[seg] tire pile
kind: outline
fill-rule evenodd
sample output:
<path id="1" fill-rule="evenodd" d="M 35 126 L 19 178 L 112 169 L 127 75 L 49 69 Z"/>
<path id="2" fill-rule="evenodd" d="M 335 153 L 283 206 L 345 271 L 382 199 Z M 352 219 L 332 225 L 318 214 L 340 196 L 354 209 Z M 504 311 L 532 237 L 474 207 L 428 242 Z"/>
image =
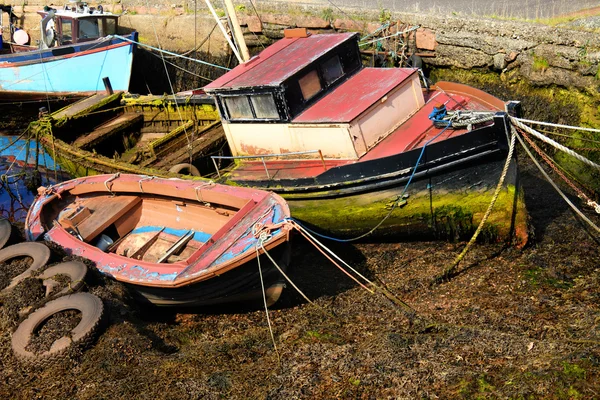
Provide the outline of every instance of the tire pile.
<path id="1" fill-rule="evenodd" d="M 25 271 L 13 278 L 8 285 L 0 290 L 0 296 L 6 296 L 23 280 L 34 277 L 41 280 L 46 291 L 45 298 L 49 301 L 39 308 L 32 311 L 19 325 L 12 336 L 12 349 L 17 359 L 26 364 L 44 367 L 68 357 L 71 350 L 77 349 L 82 350 L 92 344 L 101 325 L 104 308 L 102 300 L 98 297 L 90 293 L 76 293 L 84 287 L 84 281 L 87 271 L 86 265 L 78 261 L 70 261 L 57 264 L 46 268 L 51 255 L 50 249 L 42 243 L 28 242 L 6 246 L 12 234 L 12 225 L 6 220 L 0 218 L 0 265 L 18 257 L 30 257 L 33 261 Z M 49 350 L 38 353 L 32 351 L 28 348 L 34 337 L 40 332 L 40 328 L 53 316 L 66 310 L 75 310 L 81 312 L 81 320 L 68 334 L 54 341 Z M 61 289 L 56 276 L 69 277 L 68 285 Z"/>

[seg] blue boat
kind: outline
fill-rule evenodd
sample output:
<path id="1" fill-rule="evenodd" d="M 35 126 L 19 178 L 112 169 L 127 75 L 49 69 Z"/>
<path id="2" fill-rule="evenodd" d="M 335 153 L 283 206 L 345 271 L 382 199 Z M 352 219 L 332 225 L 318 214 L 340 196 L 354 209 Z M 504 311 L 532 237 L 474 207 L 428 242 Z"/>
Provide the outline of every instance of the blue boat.
<path id="1" fill-rule="evenodd" d="M 105 82 L 109 82 L 113 90 L 128 91 L 137 34 L 135 31 L 120 37 L 114 37 L 118 32 L 118 15 L 103 11 L 102 6 L 89 7 L 86 2 L 69 3 L 62 9 L 45 8 L 39 13 L 42 18 L 40 26 L 41 36 L 38 47 L 30 45 L 29 35 L 15 26 L 17 19 L 10 6 L 0 6 L 10 17 L 10 32 L 5 32 L 3 37 L 9 36 L 11 40 L 1 43 L 0 54 L 0 101 L 36 100 L 59 97 L 65 98 L 89 95 L 106 89 Z"/>

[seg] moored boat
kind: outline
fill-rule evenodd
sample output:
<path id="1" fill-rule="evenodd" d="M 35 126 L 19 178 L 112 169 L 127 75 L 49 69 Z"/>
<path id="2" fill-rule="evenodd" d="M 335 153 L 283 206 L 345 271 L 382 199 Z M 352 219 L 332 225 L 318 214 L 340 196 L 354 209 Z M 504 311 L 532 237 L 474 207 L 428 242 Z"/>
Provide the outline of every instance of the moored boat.
<path id="1" fill-rule="evenodd" d="M 235 164 L 218 172 L 223 182 L 273 191 L 282 195 L 289 203 L 293 216 L 323 233 L 339 237 L 359 237 L 365 235 L 390 235 L 412 239 L 439 237 L 457 239 L 472 234 L 487 209 L 498 182 L 504 178 L 504 186 L 484 229 L 489 240 L 506 239 L 515 236 L 517 244 L 523 245 L 527 238 L 527 217 L 519 185 L 516 161 L 512 159 L 507 173 L 502 170 L 510 143 L 509 114 L 516 114 L 520 108 L 517 102 L 506 103 L 484 92 L 465 85 L 443 82 L 431 87 L 421 88 L 419 70 L 407 68 L 365 68 L 361 62 L 357 33 L 309 35 L 305 30 L 291 30 L 284 38 L 206 86 L 204 90 L 215 98 Z"/>
<path id="2" fill-rule="evenodd" d="M 17 29 L 14 24 L 17 18 L 10 6 L 3 6 L 3 10 L 9 14 L 10 21 L 9 40 L 3 42 L 0 51 L 0 101 L 36 100 L 45 99 L 49 97 L 80 97 L 104 90 L 109 81 L 113 90 L 127 91 L 129 87 L 134 50 L 137 39 L 137 31 L 121 37 L 114 37 L 118 32 L 118 15 L 103 11 L 102 6 L 90 7 L 84 2 L 73 2 L 60 9 L 47 7 L 39 13 L 42 18 L 41 25 L 41 37 L 39 46 L 31 46 L 28 34 L 23 30 Z"/>
<path id="3" fill-rule="evenodd" d="M 138 175 L 116 174 L 75 179 L 47 188 L 41 188 L 39 196 L 30 209 L 25 226 L 27 239 L 32 241 L 44 238 L 60 245 L 70 254 L 78 255 L 93 261 L 99 271 L 125 284 L 143 299 L 157 305 L 168 306 L 205 306 L 262 299 L 261 273 L 269 303 L 275 303 L 283 289 L 283 277 L 276 267 L 265 257 L 263 262 L 257 265 L 257 258 L 266 252 L 276 260 L 280 268 L 286 268 L 289 261 L 289 226 L 284 220 L 289 217 L 289 210 L 284 200 L 275 194 L 254 189 L 231 187 L 212 183 L 156 178 Z"/>

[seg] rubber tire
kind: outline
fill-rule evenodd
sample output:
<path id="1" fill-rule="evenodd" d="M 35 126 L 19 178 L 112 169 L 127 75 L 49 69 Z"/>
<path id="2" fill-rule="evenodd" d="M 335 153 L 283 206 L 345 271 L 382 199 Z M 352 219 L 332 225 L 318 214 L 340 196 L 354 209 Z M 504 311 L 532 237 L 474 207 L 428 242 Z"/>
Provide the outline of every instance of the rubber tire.
<path id="1" fill-rule="evenodd" d="M 46 367 L 68 356 L 68 350 L 74 346 L 84 349 L 93 343 L 96 333 L 100 327 L 104 308 L 102 300 L 98 297 L 89 293 L 77 293 L 72 295 L 64 296 L 49 302 L 43 307 L 32 313 L 26 320 L 22 322 L 13 334 L 11 343 L 14 354 L 21 361 L 28 364 L 41 367 Z M 82 314 L 82 318 L 78 325 L 70 331 L 70 337 L 64 336 L 54 342 L 49 350 L 40 354 L 36 354 L 26 350 L 33 334 L 39 326 L 53 315 L 59 312 L 72 309 L 79 310 Z"/>
<path id="2" fill-rule="evenodd" d="M 0 249 L 4 248 L 4 247 L 9 240 L 11 236 L 12 230 L 12 226 L 10 223 L 7 219 L 0 219 Z"/>
<path id="3" fill-rule="evenodd" d="M 59 292 L 51 295 L 53 297 L 57 297 L 78 291 L 84 286 L 84 279 L 87 273 L 87 267 L 83 262 L 77 261 L 70 261 L 58 264 L 48 268 L 40 275 L 37 278 L 44 280 L 49 279 L 59 274 L 63 274 L 69 276 L 71 282 L 70 286 L 65 288 Z"/>
<path id="4" fill-rule="evenodd" d="M 185 170 L 189 171 L 189 173 L 183 175 L 200 176 L 201 176 L 200 172 L 197 167 L 189 163 L 183 163 L 175 165 L 169 169 L 169 172 L 177 173 L 181 173 L 181 171 Z"/>
<path id="5" fill-rule="evenodd" d="M 13 258 L 25 256 L 31 257 L 33 261 L 30 267 L 22 273 L 12 279 L 10 284 L 1 290 L 0 293 L 4 293 L 15 287 L 20 282 L 26 278 L 30 277 L 32 273 L 44 267 L 50 258 L 51 254 L 50 250 L 45 244 L 34 242 L 26 242 L 9 246 L 1 250 L 0 251 L 0 264 Z"/>

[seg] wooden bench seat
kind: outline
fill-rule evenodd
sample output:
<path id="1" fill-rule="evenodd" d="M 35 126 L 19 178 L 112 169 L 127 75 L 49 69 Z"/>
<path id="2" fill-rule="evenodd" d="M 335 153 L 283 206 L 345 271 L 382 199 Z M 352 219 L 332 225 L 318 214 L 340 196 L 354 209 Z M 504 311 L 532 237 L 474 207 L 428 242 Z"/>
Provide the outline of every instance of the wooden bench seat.
<path id="1" fill-rule="evenodd" d="M 85 242 L 89 242 L 95 238 L 99 234 L 129 211 L 142 200 L 139 196 L 99 196 L 88 199 L 82 204 L 91 211 L 91 215 L 79 223 L 77 226 L 79 233 Z"/>

